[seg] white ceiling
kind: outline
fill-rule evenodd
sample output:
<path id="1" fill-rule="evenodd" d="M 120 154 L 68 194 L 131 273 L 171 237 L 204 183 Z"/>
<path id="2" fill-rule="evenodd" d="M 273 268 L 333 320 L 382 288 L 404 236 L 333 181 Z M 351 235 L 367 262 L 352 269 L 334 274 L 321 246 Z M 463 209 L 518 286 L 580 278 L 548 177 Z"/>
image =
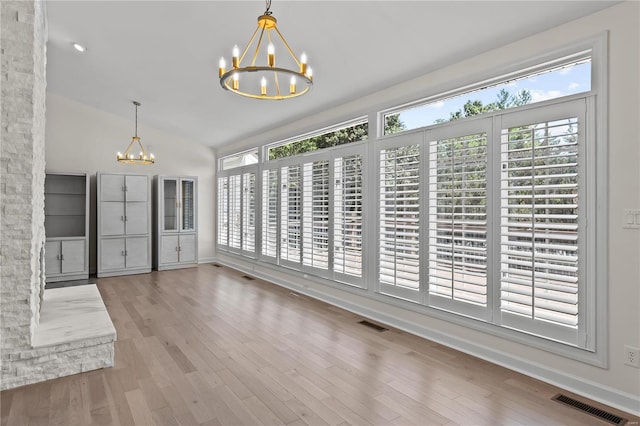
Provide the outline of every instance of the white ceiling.
<path id="1" fill-rule="evenodd" d="M 140 100 L 139 122 L 213 147 L 217 147 L 326 109 L 380 89 L 592 13 L 617 3 L 610 1 L 273 1 L 271 9 L 281 31 L 297 55 L 305 51 L 314 70 L 314 89 L 303 97 L 281 101 L 265 101 L 243 98 L 221 89 L 217 72 L 218 60 L 223 55 L 229 60 L 231 47 L 236 43 L 242 48 L 256 28 L 256 18 L 266 10 L 264 1 L 50 1 L 47 5 L 49 31 L 47 77 L 49 91 L 133 121 L 133 100 Z M 81 54 L 72 49 L 72 41 L 88 46 L 87 52 Z"/>

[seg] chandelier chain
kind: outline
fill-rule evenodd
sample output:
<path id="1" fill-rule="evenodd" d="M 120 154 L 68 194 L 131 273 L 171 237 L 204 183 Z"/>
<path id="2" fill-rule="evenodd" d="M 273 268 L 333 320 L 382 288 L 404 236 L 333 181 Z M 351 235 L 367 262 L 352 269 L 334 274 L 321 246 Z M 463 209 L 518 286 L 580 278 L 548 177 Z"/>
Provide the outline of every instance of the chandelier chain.
<path id="1" fill-rule="evenodd" d="M 269 16 L 273 14 L 272 13 L 270 10 L 271 4 L 271 0 L 266 0 L 266 9 L 264 15 L 265 15 Z"/>

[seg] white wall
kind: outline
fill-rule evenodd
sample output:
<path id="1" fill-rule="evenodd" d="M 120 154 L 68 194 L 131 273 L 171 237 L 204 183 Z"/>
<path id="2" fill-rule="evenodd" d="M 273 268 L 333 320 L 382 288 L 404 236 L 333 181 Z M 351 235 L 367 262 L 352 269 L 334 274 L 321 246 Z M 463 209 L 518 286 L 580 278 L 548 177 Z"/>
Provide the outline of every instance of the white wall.
<path id="1" fill-rule="evenodd" d="M 307 280 L 294 275 L 245 262 L 218 252 L 219 259 L 305 292 L 362 312 L 375 312 L 377 316 L 432 338 L 439 338 L 448 344 L 631 412 L 640 413 L 640 370 L 623 364 L 624 345 L 640 347 L 640 230 L 622 229 L 624 209 L 640 209 L 640 119 L 640 68 L 640 2 L 628 1 L 580 19 L 441 69 L 411 81 L 392 87 L 275 130 L 229 144 L 219 151 L 220 155 L 280 140 L 368 113 L 371 122 L 379 110 L 475 82 L 478 76 L 490 76 L 496 69 L 526 60 L 609 31 L 609 134 L 608 141 L 609 159 L 608 205 L 609 221 L 609 259 L 599 259 L 608 263 L 608 284 L 608 368 L 597 367 L 464 327 Z M 375 135 L 371 135 L 370 143 L 375 143 Z M 428 42 L 423 50 L 428 55 Z"/>
<path id="2" fill-rule="evenodd" d="M 115 156 L 116 152 L 125 150 L 134 133 L 134 107 L 131 105 L 131 118 L 127 119 L 112 115 L 49 92 L 47 98 L 45 145 L 46 170 L 60 172 L 85 172 L 91 175 L 90 250 L 90 270 L 96 272 L 96 196 L 95 173 L 99 171 L 108 172 L 124 172 L 154 175 L 186 175 L 198 177 L 198 257 L 201 262 L 210 261 L 214 256 L 214 173 L 215 157 L 212 149 L 177 136 L 148 127 L 139 119 L 138 134 L 148 151 L 153 152 L 156 158 L 155 165 L 134 165 L 117 163 Z M 139 118 L 144 114 L 144 102 L 139 111 Z"/>

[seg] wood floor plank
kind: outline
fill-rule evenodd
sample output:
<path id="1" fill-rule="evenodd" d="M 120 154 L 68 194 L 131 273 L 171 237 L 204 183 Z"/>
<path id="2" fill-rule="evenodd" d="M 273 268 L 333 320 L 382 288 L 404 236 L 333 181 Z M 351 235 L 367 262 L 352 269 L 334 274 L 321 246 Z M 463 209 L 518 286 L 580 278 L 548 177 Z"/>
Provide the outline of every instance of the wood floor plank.
<path id="1" fill-rule="evenodd" d="M 629 425 L 640 420 L 635 417 L 501 367 L 392 328 L 381 333 L 358 324 L 362 317 L 260 280 L 246 281 L 239 271 L 202 265 L 196 268 L 100 279 L 97 284 L 118 334 L 113 367 L 1 392 L 1 426 L 55 425 L 66 426 L 95 425 L 206 425 L 210 426 L 249 425 L 427 425 L 603 425 L 601 420 L 549 400 L 560 391 L 629 420 Z"/>
<path id="2" fill-rule="evenodd" d="M 141 389 L 136 389 L 134 390 L 125 392 L 125 396 L 129 405 L 134 421 L 136 425 L 151 425 L 154 423 L 153 416 L 149 407 L 146 402 L 145 397 Z"/>

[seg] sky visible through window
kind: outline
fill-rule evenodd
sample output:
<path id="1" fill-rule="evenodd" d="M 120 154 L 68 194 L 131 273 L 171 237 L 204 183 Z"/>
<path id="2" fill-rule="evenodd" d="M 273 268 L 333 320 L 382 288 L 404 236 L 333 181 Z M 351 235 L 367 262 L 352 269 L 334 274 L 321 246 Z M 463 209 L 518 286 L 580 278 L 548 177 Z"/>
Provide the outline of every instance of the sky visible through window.
<path id="1" fill-rule="evenodd" d="M 451 98 L 417 106 L 399 112 L 401 121 L 405 124 L 405 131 L 435 124 L 438 119 L 450 120 L 450 113 L 460 110 L 468 100 L 480 100 L 483 105 L 496 101 L 498 92 L 503 88 L 513 95 L 523 90 L 527 90 L 531 95 L 531 103 L 535 103 L 578 93 L 586 92 L 591 90 L 591 61 L 589 60 L 577 64 L 501 84 L 472 92 L 459 95 Z"/>

